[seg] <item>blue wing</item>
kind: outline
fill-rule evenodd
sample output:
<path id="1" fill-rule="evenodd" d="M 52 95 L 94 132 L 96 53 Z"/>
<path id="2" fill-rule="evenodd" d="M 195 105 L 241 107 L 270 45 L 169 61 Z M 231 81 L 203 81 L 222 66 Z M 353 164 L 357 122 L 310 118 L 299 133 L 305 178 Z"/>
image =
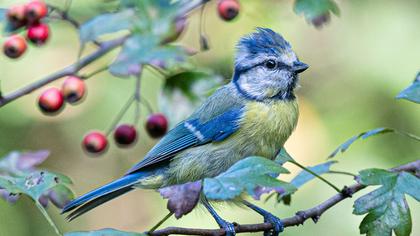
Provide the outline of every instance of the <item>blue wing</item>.
<path id="1" fill-rule="evenodd" d="M 149 166 L 169 160 L 178 153 L 188 148 L 205 144 L 211 142 L 217 142 L 222 141 L 239 129 L 239 121 L 243 114 L 243 107 L 239 106 L 228 110 L 212 118 L 205 121 L 200 121 L 200 118 L 191 118 L 179 124 L 173 129 L 146 155 L 145 159 L 140 162 L 131 168 L 127 173 L 128 174 L 134 173 L 145 167 Z"/>

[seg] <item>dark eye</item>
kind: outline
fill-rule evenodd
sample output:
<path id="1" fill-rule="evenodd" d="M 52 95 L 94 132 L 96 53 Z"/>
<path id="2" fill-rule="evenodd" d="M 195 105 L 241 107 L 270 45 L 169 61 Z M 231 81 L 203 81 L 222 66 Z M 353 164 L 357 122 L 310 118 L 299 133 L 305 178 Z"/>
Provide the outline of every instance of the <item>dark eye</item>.
<path id="1" fill-rule="evenodd" d="M 268 59 L 265 63 L 265 67 L 269 69 L 274 69 L 277 65 L 276 61 L 275 61 L 271 59 L 269 61 Z"/>

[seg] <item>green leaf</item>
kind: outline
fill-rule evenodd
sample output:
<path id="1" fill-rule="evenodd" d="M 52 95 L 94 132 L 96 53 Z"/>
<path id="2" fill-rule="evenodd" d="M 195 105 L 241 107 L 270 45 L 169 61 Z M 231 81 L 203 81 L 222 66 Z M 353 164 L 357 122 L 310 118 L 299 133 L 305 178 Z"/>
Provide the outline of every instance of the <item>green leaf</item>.
<path id="1" fill-rule="evenodd" d="M 137 32 L 151 34 L 157 36 L 161 39 L 161 43 L 166 38 L 171 35 L 176 31 L 175 21 L 179 10 L 185 4 L 189 1 L 179 1 L 157 0 L 144 0 L 140 1 L 136 0 L 124 0 L 120 3 L 122 7 L 134 9 L 141 20 L 136 22 L 135 31 Z"/>
<path id="2" fill-rule="evenodd" d="M 295 2 L 294 9 L 295 13 L 299 15 L 304 15 L 307 21 L 312 23 L 318 26 L 320 26 L 316 24 L 322 24 L 329 20 L 330 14 L 331 12 L 336 15 L 341 14 L 338 7 L 334 0 L 296 0 Z M 323 22 L 318 22 L 319 19 L 323 19 Z"/>
<path id="3" fill-rule="evenodd" d="M 22 193 L 31 197 L 35 202 L 45 193 L 56 186 L 60 185 L 67 186 L 71 184 L 71 180 L 66 176 L 44 171 L 37 171 L 24 176 L 13 177 L 9 176 L 0 176 L 0 186 L 10 192 L 14 194 Z"/>
<path id="4" fill-rule="evenodd" d="M 85 231 L 73 232 L 65 233 L 65 236 L 147 236 L 147 234 L 143 233 L 126 232 L 117 230 L 116 229 L 106 228 L 107 229 L 103 229 L 94 231 Z"/>
<path id="5" fill-rule="evenodd" d="M 379 188 L 361 197 L 355 201 L 353 213 L 357 215 L 362 215 L 367 214 L 359 226 L 360 233 L 374 236 L 391 235 L 393 230 L 397 236 L 406 236 L 410 235 L 412 226 L 410 211 L 405 198 L 405 193 L 420 201 L 420 179 L 410 173 L 404 172 L 396 173 L 380 169 L 368 169 L 360 172 L 359 182 L 364 185 L 380 185 Z"/>
<path id="6" fill-rule="evenodd" d="M 136 16 L 134 11 L 130 9 L 126 9 L 119 12 L 100 15 L 92 19 L 81 25 L 79 30 L 80 36 L 80 41 L 84 44 L 90 41 L 96 40 L 99 37 L 106 34 L 117 32 L 123 30 L 129 30 L 134 27 L 134 22 L 139 21 L 139 20 Z"/>
<path id="7" fill-rule="evenodd" d="M 382 134 L 391 133 L 396 133 L 404 136 L 417 141 L 420 141 L 420 137 L 416 136 L 416 135 L 396 130 L 392 128 L 380 127 L 382 128 L 378 128 L 363 132 L 359 134 L 352 137 L 342 144 L 327 157 L 331 158 L 335 156 L 340 152 L 342 153 L 346 151 L 356 140 L 360 139 L 364 139 Z"/>
<path id="8" fill-rule="evenodd" d="M 282 148 L 278 154 L 275 159 L 275 162 L 281 165 L 282 165 L 287 162 L 294 161 L 294 160 L 289 154 L 286 150 L 285 148 Z"/>
<path id="9" fill-rule="evenodd" d="M 260 194 L 255 192 L 258 187 L 278 187 L 293 188 L 290 184 L 278 180 L 275 176 L 281 173 L 289 173 L 288 170 L 274 162 L 265 158 L 253 156 L 255 157 L 249 157 L 236 163 L 223 173 L 213 178 L 208 178 L 204 179 L 203 191 L 207 198 L 214 200 L 221 200 L 232 199 L 238 196 L 242 193 L 246 191 L 249 195 L 254 196 Z"/>
<path id="10" fill-rule="evenodd" d="M 299 174 L 292 179 L 290 183 L 296 187 L 297 188 L 298 188 L 317 177 L 310 173 L 305 170 L 302 170 Z M 306 167 L 310 170 L 319 175 L 321 175 L 330 171 L 330 167 L 338 162 L 335 161 L 330 161 L 311 167 Z"/>
<path id="11" fill-rule="evenodd" d="M 151 63 L 155 61 L 159 61 L 170 67 L 177 62 L 184 61 L 186 56 L 185 50 L 181 46 L 165 45 L 161 45 L 159 37 L 154 35 L 147 35 L 135 34 L 126 40 L 120 53 L 114 62 L 110 66 L 110 72 L 117 76 L 127 76 L 140 74 L 142 67 L 142 65 Z"/>
<path id="12" fill-rule="evenodd" d="M 420 103 L 420 72 L 419 72 L 416 77 L 416 78 L 411 85 L 399 93 L 396 98 L 399 99 L 405 99 L 412 102 L 419 103 Z"/>

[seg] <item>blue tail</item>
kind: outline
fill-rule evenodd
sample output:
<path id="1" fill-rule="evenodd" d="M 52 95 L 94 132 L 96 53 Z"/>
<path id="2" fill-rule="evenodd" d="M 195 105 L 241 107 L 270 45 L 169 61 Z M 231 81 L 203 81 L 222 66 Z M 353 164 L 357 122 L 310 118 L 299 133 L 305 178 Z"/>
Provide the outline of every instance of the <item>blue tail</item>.
<path id="1" fill-rule="evenodd" d="M 141 178 L 145 176 L 145 173 L 141 172 L 137 172 L 125 176 L 99 188 L 92 191 L 80 197 L 75 199 L 67 204 L 62 210 L 62 214 L 68 212 L 72 211 L 67 217 L 68 220 L 72 220 L 77 217 L 98 206 L 123 194 L 133 190 L 133 185 L 137 183 Z"/>

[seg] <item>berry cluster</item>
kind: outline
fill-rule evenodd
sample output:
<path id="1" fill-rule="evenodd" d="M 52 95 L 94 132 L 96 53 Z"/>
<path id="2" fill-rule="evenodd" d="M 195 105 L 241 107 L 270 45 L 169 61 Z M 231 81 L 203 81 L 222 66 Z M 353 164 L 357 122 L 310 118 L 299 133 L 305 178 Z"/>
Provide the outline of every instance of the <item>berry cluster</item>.
<path id="1" fill-rule="evenodd" d="M 26 40 L 28 40 L 37 46 L 43 46 L 48 39 L 50 34 L 48 25 L 42 22 L 42 19 L 46 17 L 48 13 L 48 8 L 44 1 L 38 0 L 34 0 L 22 5 L 15 5 L 8 9 L 7 13 L 8 31 L 15 32 L 22 28 L 26 28 L 26 39 L 22 36 L 16 33 L 7 38 L 3 45 L 3 51 L 6 56 L 13 59 L 18 58 L 24 54 L 27 48 L 27 44 Z"/>
<path id="2" fill-rule="evenodd" d="M 84 81 L 80 78 L 76 76 L 70 76 L 65 79 L 62 85 L 61 89 L 53 87 L 49 88 L 43 92 L 41 94 L 38 99 L 38 105 L 40 109 L 44 114 L 49 115 L 54 115 L 60 112 L 64 106 L 65 101 L 70 104 L 75 104 L 79 102 L 84 96 L 86 92 L 86 87 Z"/>
<path id="3" fill-rule="evenodd" d="M 107 135 L 99 131 L 91 131 L 87 133 L 83 139 L 82 144 L 83 149 L 88 153 L 95 154 L 100 154 L 106 151 L 108 146 L 108 142 Z M 113 136 L 114 140 L 118 147 L 124 148 L 132 146 L 136 142 L 137 138 L 137 130 L 135 126 L 130 124 L 121 124 L 116 127 L 113 131 Z M 167 131 L 168 127 L 168 122 L 166 118 L 163 114 L 158 113 L 154 113 L 149 116 L 146 122 L 145 127 L 148 134 L 153 138 L 159 138 L 163 136 Z"/>
<path id="4" fill-rule="evenodd" d="M 217 10 L 218 8 L 218 13 L 221 18 L 226 21 L 230 21 L 232 20 L 238 15 L 240 7 L 238 0 L 219 0 Z"/>

